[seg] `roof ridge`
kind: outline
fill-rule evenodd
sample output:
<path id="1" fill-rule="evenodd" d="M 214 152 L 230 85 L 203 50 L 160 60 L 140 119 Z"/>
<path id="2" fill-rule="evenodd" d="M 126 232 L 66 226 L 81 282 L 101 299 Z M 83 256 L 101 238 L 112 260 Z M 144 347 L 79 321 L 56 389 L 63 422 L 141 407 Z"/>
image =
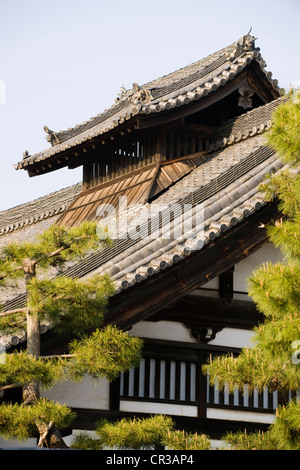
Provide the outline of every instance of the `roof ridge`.
<path id="1" fill-rule="evenodd" d="M 227 46 L 221 49 L 220 50 L 210 54 L 207 56 L 193 62 L 181 68 L 164 75 L 163 76 L 145 83 L 143 86 L 149 88 L 153 87 L 153 84 L 155 87 L 155 83 L 180 72 L 182 72 L 190 68 L 193 68 L 198 65 L 199 66 L 205 60 L 215 58 L 214 60 L 218 60 L 216 59 L 219 58 L 220 54 L 224 54 L 230 50 L 232 47 L 238 43 L 236 41 L 229 46 Z M 193 72 L 187 74 L 186 76 L 188 76 L 194 73 L 195 73 L 195 71 L 191 71 Z M 205 68 L 206 66 L 202 67 Z"/>
<path id="2" fill-rule="evenodd" d="M 81 123 L 66 129 L 53 132 L 46 126 L 43 127 L 48 136 L 48 141 L 54 143 L 51 145 L 56 145 L 62 141 L 60 138 L 67 133 L 69 134 L 72 130 L 84 128 L 83 132 L 88 124 L 98 124 L 97 120 L 102 117 L 101 121 L 106 119 L 105 115 L 109 114 L 110 116 L 112 110 L 116 111 L 116 108 L 122 108 L 128 104 L 128 97 L 134 90 L 136 85 L 134 82 L 131 89 L 127 89 L 121 88 L 121 92 L 115 103 L 110 107 Z M 215 58 L 215 60 L 219 59 L 221 55 L 227 54 L 229 56 L 234 56 L 236 52 L 241 50 L 241 46 L 239 45 L 244 38 L 250 35 L 246 35 L 240 39 L 229 45 L 223 48 L 179 69 L 163 76 L 146 83 L 141 86 L 142 89 L 162 88 L 167 85 L 160 86 L 158 87 L 154 86 L 155 83 L 169 77 L 194 67 L 198 65 L 199 67 L 205 61 Z M 185 78 L 197 72 L 193 71 L 184 76 Z M 180 82 L 184 77 L 180 77 L 176 82 Z M 211 64 L 203 65 L 203 70 L 207 66 L 212 65 Z M 250 36 L 254 39 L 256 38 Z"/>
<path id="3" fill-rule="evenodd" d="M 29 171 L 30 167 L 87 141 L 108 133 L 126 121 L 137 115 L 145 115 L 161 112 L 185 105 L 203 98 L 226 84 L 244 70 L 252 61 L 256 61 L 270 84 L 274 91 L 273 97 L 281 95 L 277 80 L 272 79 L 272 73 L 265 70 L 266 64 L 260 54 L 259 48 L 255 47 L 255 38 L 249 34 L 244 36 L 235 43 L 220 50 L 227 51 L 225 61 L 220 51 L 209 56 L 210 58 L 220 56 L 214 61 L 210 62 L 202 70 L 194 71 L 189 75 L 177 81 L 154 90 L 141 87 L 134 82 L 132 91 L 123 89 L 115 104 L 104 112 L 89 120 L 65 131 L 53 132 L 48 129 L 49 140 L 54 144 L 49 148 L 34 155 L 25 154 L 22 160 L 15 165 L 15 169 L 24 169 Z M 205 64 L 207 57 L 193 64 Z M 212 65 L 217 63 L 217 68 Z"/>

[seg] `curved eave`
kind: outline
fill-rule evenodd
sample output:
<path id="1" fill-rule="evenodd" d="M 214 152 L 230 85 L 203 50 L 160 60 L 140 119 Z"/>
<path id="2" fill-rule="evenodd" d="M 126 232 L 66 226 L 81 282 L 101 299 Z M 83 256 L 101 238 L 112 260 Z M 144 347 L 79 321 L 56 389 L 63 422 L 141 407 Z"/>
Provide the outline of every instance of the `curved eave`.
<path id="1" fill-rule="evenodd" d="M 15 165 L 15 170 L 24 169 L 32 176 L 53 171 L 66 166 L 73 168 L 82 164 L 86 152 L 90 151 L 102 139 L 119 134 L 123 129 L 136 128 L 137 116 L 146 119 L 162 113 L 171 113 L 176 109 L 184 108 L 205 100 L 210 96 L 225 87 L 236 77 L 244 71 L 246 67 L 253 63 L 257 64 L 264 77 L 266 84 L 273 99 L 278 98 L 282 93 L 278 86 L 278 81 L 272 78 L 272 73 L 265 70 L 265 63 L 258 52 L 254 50 L 232 60 L 229 60 L 207 76 L 203 77 L 184 87 L 176 90 L 155 100 L 144 102 L 130 103 L 126 98 L 126 106 L 106 120 L 68 139 L 34 155 L 27 155 Z"/>

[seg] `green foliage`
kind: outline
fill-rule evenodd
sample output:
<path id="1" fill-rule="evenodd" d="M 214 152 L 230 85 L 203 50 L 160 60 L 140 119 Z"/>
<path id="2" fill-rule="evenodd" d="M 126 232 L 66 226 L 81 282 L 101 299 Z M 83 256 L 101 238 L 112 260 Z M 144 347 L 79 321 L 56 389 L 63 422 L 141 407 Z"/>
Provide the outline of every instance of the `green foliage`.
<path id="1" fill-rule="evenodd" d="M 299 310 L 300 302 L 300 293 L 299 289 L 300 281 L 300 266 L 295 262 L 288 264 L 278 263 L 274 264 L 270 263 L 265 264 L 256 269 L 249 281 L 249 294 L 255 302 L 260 312 L 270 319 L 276 319 L 295 314 Z"/>
<path id="2" fill-rule="evenodd" d="M 33 242 L 11 243 L 0 254 L 0 281 L 3 285 L 8 279 L 25 278 L 28 267 L 31 275 L 26 277 L 27 302 L 26 307 L 0 313 L 0 329 L 2 334 L 26 327 L 26 321 L 30 315 L 37 328 L 42 321 L 51 324 L 53 330 L 59 332 L 69 330 L 80 336 L 86 331 L 98 328 L 102 325 L 109 297 L 114 293 L 114 287 L 109 277 L 97 275 L 87 279 L 73 279 L 62 276 L 51 278 L 37 277 L 41 270 L 49 270 L 52 266 L 61 269 L 68 262 L 83 257 L 91 251 L 107 246 L 110 242 L 104 229 L 99 239 L 97 223 L 84 223 L 79 227 L 68 229 L 54 225 L 47 230 Z M 38 387 L 51 388 L 58 381 L 70 378 L 81 380 L 87 372 L 96 379 L 103 377 L 109 380 L 115 379 L 121 372 L 138 364 L 143 341 L 108 326 L 72 343 L 70 355 L 35 358 L 26 352 L 6 354 L 0 365 L 0 389 L 19 387 L 33 390 L 30 403 L 26 400 L 26 405 L 2 405 L 0 411 L 0 435 L 24 439 L 36 432 L 44 433 L 48 425 L 53 422 L 59 428 L 69 425 L 74 416 L 67 407 L 44 400 L 38 399 Z M 39 356 L 39 345 L 35 354 Z"/>
<path id="3" fill-rule="evenodd" d="M 75 340 L 70 343 L 70 353 L 76 356 L 68 363 L 68 370 L 70 375 L 73 380 L 81 380 L 86 372 L 96 379 L 102 377 L 110 381 L 116 379 L 120 373 L 138 365 L 140 360 L 143 341 L 137 337 L 128 335 L 128 333 L 122 331 L 113 326 L 109 326 L 103 329 L 98 330 L 80 340 Z"/>
<path id="4" fill-rule="evenodd" d="M 251 433 L 247 433 L 246 430 L 243 434 L 243 432 L 231 433 L 233 432 L 228 433 L 224 436 L 224 440 L 228 443 L 227 450 L 277 450 L 276 443 L 272 438 L 269 431 L 265 432 L 261 432 L 259 431 Z"/>
<path id="5" fill-rule="evenodd" d="M 98 423 L 96 427 L 96 436 L 92 436 L 86 433 L 79 433 L 74 440 L 72 444 L 72 448 L 88 450 L 101 450 L 106 448 L 129 449 L 142 449 L 165 448 L 171 450 L 210 450 L 210 442 L 206 435 L 189 433 L 184 431 L 174 430 L 174 422 L 170 417 L 162 415 L 156 415 L 148 418 L 135 418 L 131 419 L 125 418 L 115 423 L 104 420 Z"/>
<path id="6" fill-rule="evenodd" d="M 270 429 L 270 433 L 272 438 L 276 443 L 276 448 L 279 450 L 300 450 L 300 402 L 293 401 L 286 406 L 280 406 L 276 411 L 276 419 L 272 425 Z"/>
<path id="7" fill-rule="evenodd" d="M 173 430 L 169 430 L 166 436 L 162 439 L 162 443 L 167 449 L 174 450 L 211 450 L 210 441 L 206 435 L 202 434 L 193 433 L 189 433 L 185 431 Z"/>
<path id="8" fill-rule="evenodd" d="M 25 312 L 16 312 L 16 313 L 1 317 L 1 307 L 0 310 L 0 329 L 1 335 L 7 335 L 12 334 L 12 335 L 20 333 L 26 329 L 26 321 L 27 321 Z"/>
<path id="9" fill-rule="evenodd" d="M 298 172 L 294 170 L 293 171 L 288 167 L 284 167 L 279 173 L 275 173 L 267 176 L 264 182 L 260 186 L 260 190 L 264 193 L 266 200 L 271 201 L 274 197 L 278 197 L 279 202 L 278 206 L 284 215 L 291 217 L 297 216 L 299 214 L 300 204 L 300 200 L 299 196 L 300 192 L 300 182 L 298 176 Z"/>
<path id="10" fill-rule="evenodd" d="M 63 361 L 54 358 L 50 360 L 45 360 L 41 358 L 37 359 L 31 356 L 25 351 L 15 352 L 5 355 L 5 361 L 0 364 L 0 388 L 7 385 L 14 384 L 19 387 L 21 387 L 33 381 L 39 382 L 43 388 L 50 388 L 63 377 Z"/>
<path id="11" fill-rule="evenodd" d="M 169 430 L 173 428 L 174 424 L 170 417 L 160 415 L 156 415 L 149 418 L 143 418 L 123 419 L 115 423 L 112 423 L 105 420 L 99 422 L 96 428 L 96 433 L 97 437 L 92 438 L 84 434 L 79 435 L 72 444 L 72 448 L 79 448 L 88 450 L 93 449 L 113 448 L 124 449 L 150 449 L 162 445 L 162 443 L 167 436 Z"/>
<path id="12" fill-rule="evenodd" d="M 299 162 L 300 134 L 300 105 L 297 100 L 290 99 L 285 103 L 279 106 L 274 112 L 272 118 L 272 127 L 268 135 L 268 141 L 271 146 L 277 150 L 284 163 L 287 163 L 292 166 L 297 166 Z"/>
<path id="13" fill-rule="evenodd" d="M 113 294 L 114 290 L 113 283 L 107 275 L 95 276 L 86 280 L 74 279 L 63 277 L 52 279 L 38 280 L 37 278 L 33 278 L 28 287 L 28 308 L 38 314 L 40 320 L 46 320 L 54 325 L 54 328 L 58 331 L 74 330 L 78 334 L 90 328 L 98 327 L 102 324 L 109 297 Z"/>
<path id="14" fill-rule="evenodd" d="M 23 272 L 20 268 L 20 264 L 14 259 L 9 259 L 6 254 L 4 250 L 0 253 L 0 286 L 2 286 L 6 284 L 7 279 L 14 280 L 16 280 L 23 277 L 24 276 Z"/>
<path id="15" fill-rule="evenodd" d="M 35 260 L 40 268 L 47 269 L 51 266 L 58 267 L 69 261 L 85 256 L 88 252 L 105 246 L 111 243 L 108 238 L 99 239 L 97 233 L 97 222 L 84 222 L 78 227 L 66 228 L 55 224 L 41 234 L 32 242 L 27 241 L 22 243 L 14 242 L 9 243 L 3 250 L 1 259 L 0 272 L 7 269 L 9 276 L 12 276 L 12 269 L 22 265 L 23 259 L 28 259 Z M 16 275 L 23 275 L 17 272 Z"/>
<path id="16" fill-rule="evenodd" d="M 17 438 L 19 440 L 23 440 L 28 438 L 38 431 L 38 425 L 47 425 L 53 421 L 54 425 L 60 428 L 67 428 L 75 418 L 75 414 L 67 407 L 58 403 L 55 403 L 45 399 L 40 399 L 29 406 L 7 403 L 0 404 L 0 421 L 1 435 L 9 439 Z"/>
<path id="17" fill-rule="evenodd" d="M 272 424 L 267 432 L 241 433 L 228 433 L 223 437 L 229 445 L 228 449 L 237 450 L 300 450 L 300 403 L 292 402 L 286 406 L 280 406 L 276 412 L 276 419 Z"/>
<path id="18" fill-rule="evenodd" d="M 299 131 L 300 115 L 300 104 L 294 100 L 290 100 L 285 104 L 280 106 L 274 113 L 272 127 L 268 136 L 268 143 L 277 151 L 286 167 L 280 172 L 274 175 L 269 175 L 261 187 L 268 201 L 277 199 L 284 218 L 267 226 L 267 233 L 271 242 L 282 251 L 283 263 L 266 263 L 254 271 L 249 281 L 249 294 L 256 304 L 258 309 L 265 317 L 263 322 L 254 329 L 253 349 L 244 348 L 239 356 L 235 358 L 229 355 L 214 359 L 202 369 L 209 375 L 211 384 L 217 382 L 220 388 L 226 386 L 232 393 L 236 387 L 243 391 L 245 382 L 250 393 L 255 388 L 261 391 L 267 386 L 269 391 L 290 389 L 296 392 L 300 387 L 300 369 L 298 361 L 293 361 L 293 343 L 300 341 L 300 242 L 299 238 L 300 216 L 300 178 L 299 174 L 300 152 L 300 135 Z M 250 434 L 227 435 L 226 439 L 234 448 L 257 449 L 294 449 L 299 448 L 300 406 L 299 402 L 279 409 L 274 423 L 267 434 Z"/>
<path id="19" fill-rule="evenodd" d="M 299 366 L 292 363 L 292 351 L 291 344 L 289 344 L 290 349 L 283 356 L 279 351 L 275 354 L 270 353 L 268 350 L 255 348 L 251 349 L 245 347 L 237 358 L 230 355 L 225 355 L 214 359 L 208 364 L 203 366 L 204 373 L 209 375 L 210 385 L 217 385 L 222 391 L 225 387 L 229 393 L 233 393 L 237 389 L 242 392 L 246 391 L 251 394 L 256 388 L 261 393 L 267 386 L 270 393 L 276 390 L 285 390 L 288 388 L 292 390 L 297 390 L 299 386 L 300 374 Z M 245 383 L 247 386 L 245 390 Z"/>
<path id="20" fill-rule="evenodd" d="M 84 450 L 102 450 L 106 447 L 105 446 L 100 439 L 89 434 L 85 432 L 81 432 L 76 435 L 71 445 L 71 448 L 75 449 Z"/>

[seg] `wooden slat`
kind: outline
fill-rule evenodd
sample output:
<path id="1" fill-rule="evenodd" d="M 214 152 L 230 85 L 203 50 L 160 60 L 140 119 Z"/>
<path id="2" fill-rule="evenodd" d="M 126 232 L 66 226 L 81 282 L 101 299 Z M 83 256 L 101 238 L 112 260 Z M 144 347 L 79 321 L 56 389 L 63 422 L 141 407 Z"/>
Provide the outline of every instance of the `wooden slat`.
<path id="1" fill-rule="evenodd" d="M 155 359 L 155 385 L 154 383 L 155 391 L 155 398 L 159 399 L 160 395 L 160 378 L 161 360 L 159 359 Z"/>
<path id="2" fill-rule="evenodd" d="M 190 362 L 186 362 L 186 366 L 185 383 L 185 400 L 190 401 L 191 399 L 191 364 Z"/>
<path id="3" fill-rule="evenodd" d="M 168 358 L 168 360 L 166 360 L 165 373 L 165 397 L 166 399 L 170 399 L 170 386 L 171 368 L 171 362 Z"/>
<path id="4" fill-rule="evenodd" d="M 123 394 L 124 396 L 128 396 L 129 394 L 129 372 L 125 372 L 127 373 L 124 373 L 124 390 Z"/>
<path id="5" fill-rule="evenodd" d="M 180 400 L 180 391 L 181 373 L 181 365 L 180 361 L 176 361 L 175 372 L 175 400 Z"/>
<path id="6" fill-rule="evenodd" d="M 128 200 L 127 203 L 128 207 L 133 204 L 146 201 L 152 186 L 156 174 L 159 166 L 156 164 L 142 169 L 142 171 L 134 172 L 126 177 L 118 178 L 109 185 L 106 183 L 95 188 L 91 188 L 80 194 L 74 202 L 63 215 L 59 220 L 59 224 L 70 226 L 77 225 L 84 220 L 96 220 L 96 215 L 97 207 L 101 204 L 111 204 L 118 209 L 119 196 L 127 196 Z"/>
<path id="7" fill-rule="evenodd" d="M 147 399 L 149 397 L 150 385 L 150 361 L 151 359 L 147 357 L 146 359 L 145 357 L 145 372 L 144 391 L 144 395 Z"/>

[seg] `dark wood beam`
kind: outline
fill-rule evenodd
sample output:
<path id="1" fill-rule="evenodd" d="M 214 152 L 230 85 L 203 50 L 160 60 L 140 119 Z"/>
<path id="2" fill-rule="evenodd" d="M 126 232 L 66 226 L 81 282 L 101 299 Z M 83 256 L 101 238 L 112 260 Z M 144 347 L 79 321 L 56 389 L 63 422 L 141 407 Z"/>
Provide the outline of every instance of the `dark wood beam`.
<path id="1" fill-rule="evenodd" d="M 204 296 L 188 295 L 175 303 L 148 318 L 149 321 L 155 321 L 164 320 L 182 322 L 188 326 L 217 327 L 225 327 L 249 329 L 263 320 L 263 316 L 258 311 L 253 301 L 232 300 L 232 302 L 228 303 L 219 298 Z"/>

